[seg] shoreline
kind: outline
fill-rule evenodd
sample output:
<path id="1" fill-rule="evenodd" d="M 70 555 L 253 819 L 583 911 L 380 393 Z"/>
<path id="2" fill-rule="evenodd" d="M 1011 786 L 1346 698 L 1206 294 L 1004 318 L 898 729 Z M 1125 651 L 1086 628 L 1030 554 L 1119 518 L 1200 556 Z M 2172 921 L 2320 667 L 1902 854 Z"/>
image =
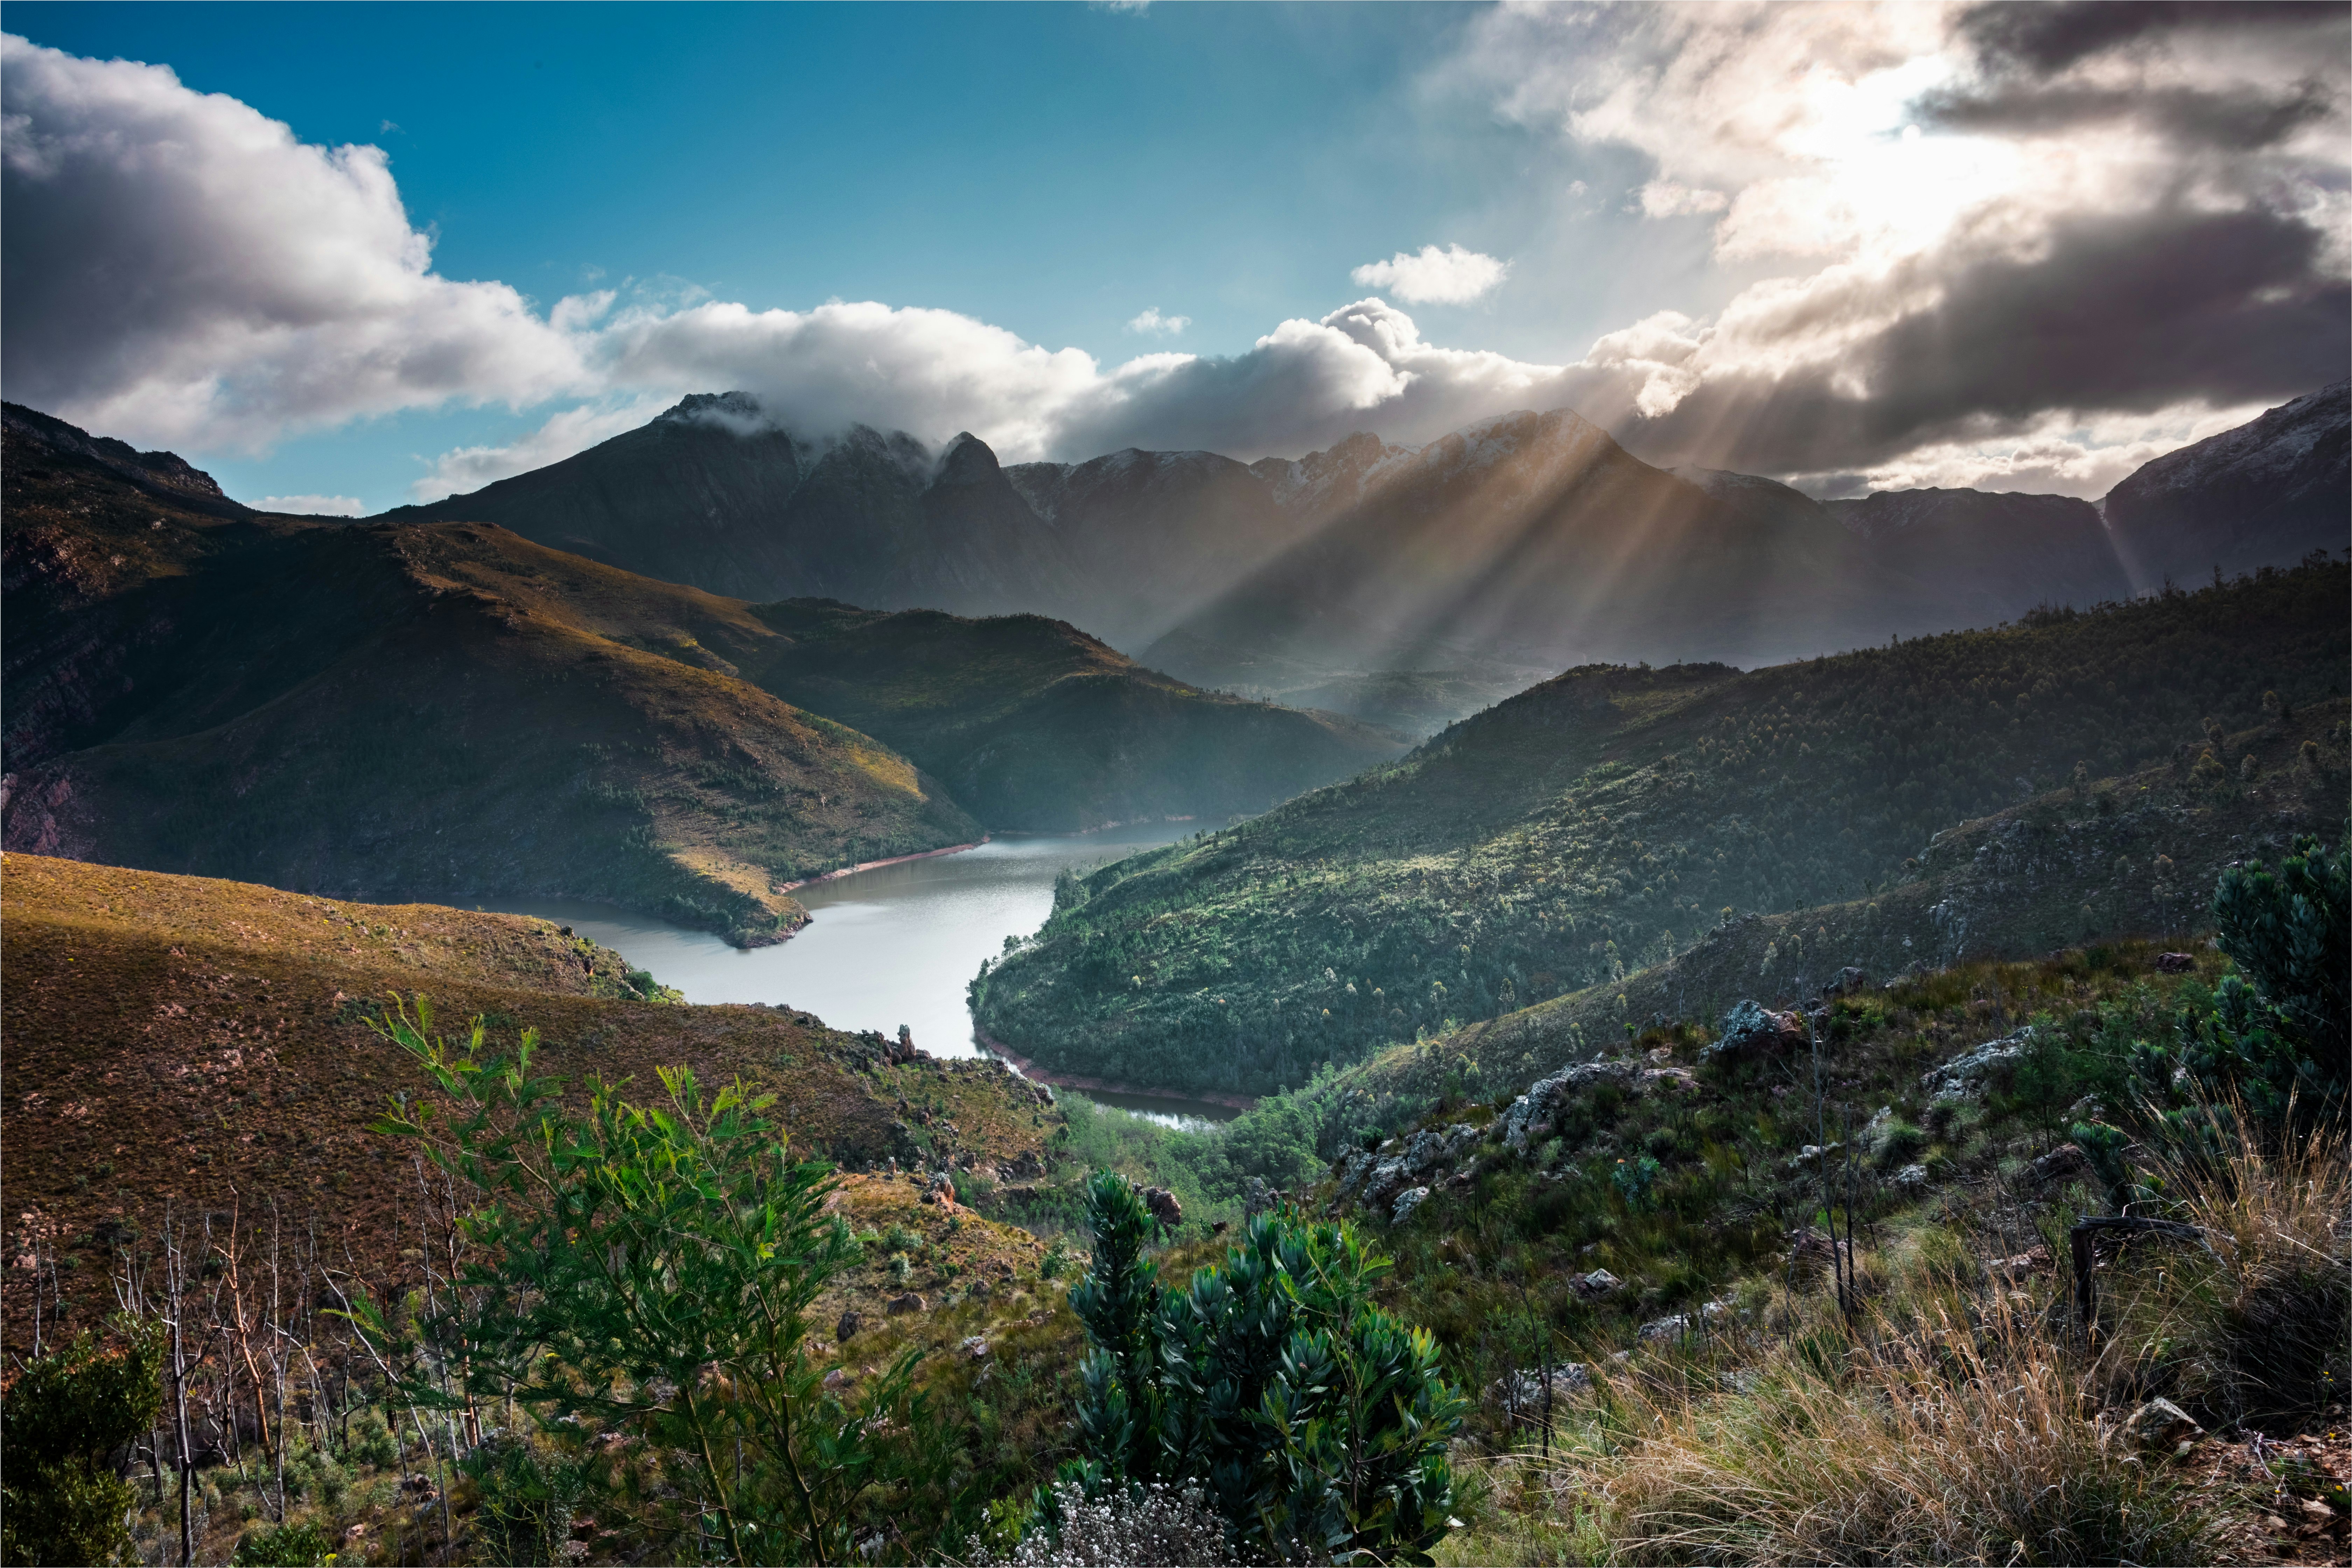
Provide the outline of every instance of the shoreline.
<path id="1" fill-rule="evenodd" d="M 1246 1112 L 1257 1104 L 1257 1098 L 1205 1091 L 1178 1091 L 1102 1079 L 1082 1075 L 1062 1074 L 1036 1068 L 1031 1060 L 1008 1048 L 974 1024 L 973 1037 L 991 1054 L 1011 1063 L 1024 1078 L 1081 1091 L 1093 1090 L 1218 1105 Z"/>
<path id="2" fill-rule="evenodd" d="M 927 858 L 946 856 L 982 847 L 992 840 L 993 834 L 984 834 L 981 840 L 856 864 L 787 883 L 774 885 L 773 891 L 786 893 L 801 888 L 835 879 L 870 869 Z"/>

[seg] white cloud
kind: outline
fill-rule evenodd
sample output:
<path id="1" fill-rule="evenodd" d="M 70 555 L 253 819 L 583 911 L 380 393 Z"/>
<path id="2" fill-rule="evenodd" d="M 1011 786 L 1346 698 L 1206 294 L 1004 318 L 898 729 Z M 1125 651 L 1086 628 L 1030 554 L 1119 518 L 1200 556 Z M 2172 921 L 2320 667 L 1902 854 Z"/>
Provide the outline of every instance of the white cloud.
<path id="1" fill-rule="evenodd" d="M 507 444 L 457 447 L 436 457 L 426 475 L 409 486 L 411 502 L 424 503 L 453 494 L 469 493 L 500 479 L 552 464 L 620 434 L 647 423 L 675 398 L 666 395 L 654 395 L 561 410 L 526 436 Z"/>
<path id="2" fill-rule="evenodd" d="M 1163 316 L 1155 305 L 1146 309 L 1125 324 L 1129 332 L 1145 335 L 1181 335 L 1192 323 L 1191 317 L 1181 315 Z"/>
<path id="3" fill-rule="evenodd" d="M 1654 180 L 1644 184 L 1638 193 L 1639 207 L 1645 216 L 1658 218 L 1710 214 L 1722 211 L 1730 205 L 1730 198 L 1722 191 L 1685 185 L 1665 180 Z"/>
<path id="4" fill-rule="evenodd" d="M 5 376 L 9 395 L 87 426 L 149 442 L 256 448 L 293 429 L 450 400 L 530 405 L 583 384 L 582 346 L 505 283 L 449 280 L 431 270 L 431 238 L 410 226 L 383 153 L 370 146 L 307 146 L 286 127 L 227 96 L 191 91 L 166 67 L 80 58 L 10 36 L 0 37 L 0 192 L 10 230 L 5 265 Z"/>
<path id="5" fill-rule="evenodd" d="M 337 495 L 299 494 L 285 496 L 266 496 L 250 504 L 259 510 L 305 515 L 359 517 L 365 514 L 365 505 L 359 498 Z"/>
<path id="6" fill-rule="evenodd" d="M 1643 205 L 1709 216 L 1719 258 L 1801 258 L 1704 317 L 1665 309 L 1598 339 L 1580 363 L 1558 366 L 1426 342 L 1413 319 L 1380 296 L 1283 322 L 1230 357 L 1154 351 L 1111 364 L 949 310 L 834 300 L 803 310 L 753 310 L 674 279 L 635 279 L 540 305 L 502 283 L 442 278 L 377 148 L 311 146 L 235 99 L 193 92 L 163 67 L 79 59 L 12 37 L 0 40 L 0 187 L 8 218 L 0 360 L 8 396 L 142 446 L 261 447 L 289 434 L 406 408 L 490 404 L 555 411 L 520 440 L 460 447 L 431 460 L 417 500 L 468 489 L 608 438 L 688 391 L 749 390 L 778 423 L 814 438 L 859 422 L 936 440 L 971 429 L 1007 458 L 1087 457 L 1124 445 L 1296 454 L 1363 428 L 1412 442 L 1510 408 L 1575 406 L 1654 459 L 1912 483 L 1964 470 L 2087 486 L 2139 440 L 2116 423 L 2132 409 L 2236 410 L 2290 390 L 2298 354 L 2339 362 L 2352 207 L 2341 192 L 2340 104 L 2252 153 L 2154 159 L 2148 130 L 1970 132 L 1929 98 L 1982 88 L 1943 10 L 1767 7 L 1498 11 L 1469 27 L 1474 58 L 1504 112 L 1632 147 L 1656 165 Z M 1452 244 L 1367 265 L 1353 276 L 1404 302 L 1463 303 L 1493 290 L 1511 264 Z M 1129 325 L 1166 337 L 1186 321 L 1152 308 Z"/>
<path id="7" fill-rule="evenodd" d="M 1465 304 L 1489 292 L 1506 279 L 1511 263 L 1465 248 L 1457 243 L 1444 249 L 1430 244 L 1417 253 L 1400 252 L 1388 260 L 1369 263 L 1352 269 L 1351 279 L 1361 288 L 1385 289 L 1409 303 Z"/>

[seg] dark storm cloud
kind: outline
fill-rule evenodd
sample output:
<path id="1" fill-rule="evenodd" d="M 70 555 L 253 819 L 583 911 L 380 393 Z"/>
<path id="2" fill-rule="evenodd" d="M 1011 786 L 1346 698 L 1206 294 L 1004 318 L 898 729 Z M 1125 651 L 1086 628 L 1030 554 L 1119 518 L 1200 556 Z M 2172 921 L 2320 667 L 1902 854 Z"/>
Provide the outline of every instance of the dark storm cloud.
<path id="1" fill-rule="evenodd" d="M 2172 3 L 2168 0 L 2001 0 L 1970 8 L 1960 18 L 1958 30 L 1986 67 L 2046 77 L 2061 73 L 2091 58 L 2129 47 L 2199 33 L 2225 33 L 2240 39 L 2260 33 L 2295 34 L 2340 26 L 2348 10 L 2343 5 L 2270 0 L 2226 0 L 2222 3 Z"/>
<path id="2" fill-rule="evenodd" d="M 2273 213 L 2202 213 L 2172 206 L 2132 216 L 2075 219 L 2054 228 L 2046 252 L 2029 261 L 1994 257 L 1955 268 L 1942 256 L 1941 296 L 1934 308 L 1905 314 L 1836 365 L 1776 377 L 1749 373 L 1712 375 L 1666 416 L 1643 420 L 1631 413 L 1632 393 L 1620 382 L 1599 379 L 1576 388 L 1591 415 L 1606 419 L 1654 462 L 1698 458 L 1718 466 L 1780 474 L 1869 468 L 1933 442 L 1989 440 L 2033 429 L 2053 409 L 2144 413 L 2198 399 L 2218 405 L 2284 400 L 2342 377 L 2352 336 L 2352 289 L 2319 269 L 2320 235 L 2308 225 Z"/>
<path id="3" fill-rule="evenodd" d="M 2231 91 L 2175 87 L 2152 89 L 2006 82 L 1980 90 L 1954 90 L 1929 95 L 1918 104 L 1919 122 L 1927 127 L 1960 131 L 2045 134 L 2101 124 L 2128 121 L 2160 134 L 2184 149 L 2239 153 L 2269 149 L 2333 112 L 2340 101 L 2338 93 L 2323 82 L 2308 79 L 2274 92 L 2252 89 Z"/>

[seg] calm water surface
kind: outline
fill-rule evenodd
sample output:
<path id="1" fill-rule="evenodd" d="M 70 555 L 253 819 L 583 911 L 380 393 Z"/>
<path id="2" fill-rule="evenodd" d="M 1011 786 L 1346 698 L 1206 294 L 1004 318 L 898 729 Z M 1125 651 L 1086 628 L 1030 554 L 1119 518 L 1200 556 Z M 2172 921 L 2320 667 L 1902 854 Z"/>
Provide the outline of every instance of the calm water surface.
<path id="1" fill-rule="evenodd" d="M 795 890 L 814 917 L 799 934 L 781 945 L 745 951 L 731 947 L 714 935 L 609 906 L 548 900 L 505 905 L 504 910 L 562 923 L 621 953 L 695 1004 L 763 1003 L 810 1011 L 837 1028 L 895 1033 L 906 1024 L 919 1047 L 940 1057 L 980 1056 L 964 990 L 984 958 L 1002 952 L 1006 937 L 1033 933 L 1051 913 L 1054 880 L 1064 868 L 1086 870 L 1146 847 L 1189 837 L 1199 823 L 1140 824 L 1084 836 L 1006 836 L 967 851 L 876 868 Z M 1088 1097 L 1176 1125 L 1230 1119 L 1231 1109 L 1182 1099 L 1088 1092 Z"/>

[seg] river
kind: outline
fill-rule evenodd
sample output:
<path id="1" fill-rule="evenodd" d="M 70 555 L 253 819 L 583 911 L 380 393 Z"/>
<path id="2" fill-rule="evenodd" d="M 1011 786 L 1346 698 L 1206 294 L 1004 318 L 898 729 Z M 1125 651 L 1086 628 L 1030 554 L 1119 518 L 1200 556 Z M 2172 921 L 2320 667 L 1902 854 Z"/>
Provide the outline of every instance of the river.
<path id="1" fill-rule="evenodd" d="M 1033 933 L 1051 913 L 1055 879 L 1066 868 L 1087 869 L 1142 848 L 1189 837 L 1198 824 L 1153 822 L 1078 836 L 1011 835 L 953 854 L 900 862 L 803 887 L 793 894 L 812 912 L 811 921 L 783 944 L 747 950 L 731 947 L 715 935 L 611 906 L 550 900 L 508 903 L 499 908 L 572 926 L 580 934 L 613 948 L 695 1004 L 759 1003 L 797 1007 L 846 1030 L 876 1029 L 892 1037 L 905 1024 L 919 1047 L 940 1058 L 986 1054 L 974 1037 L 965 988 L 984 958 L 1002 952 L 1006 937 Z M 1087 1097 L 1170 1125 L 1194 1126 L 1232 1119 L 1234 1109 L 1177 1097 L 1087 1091 Z"/>

